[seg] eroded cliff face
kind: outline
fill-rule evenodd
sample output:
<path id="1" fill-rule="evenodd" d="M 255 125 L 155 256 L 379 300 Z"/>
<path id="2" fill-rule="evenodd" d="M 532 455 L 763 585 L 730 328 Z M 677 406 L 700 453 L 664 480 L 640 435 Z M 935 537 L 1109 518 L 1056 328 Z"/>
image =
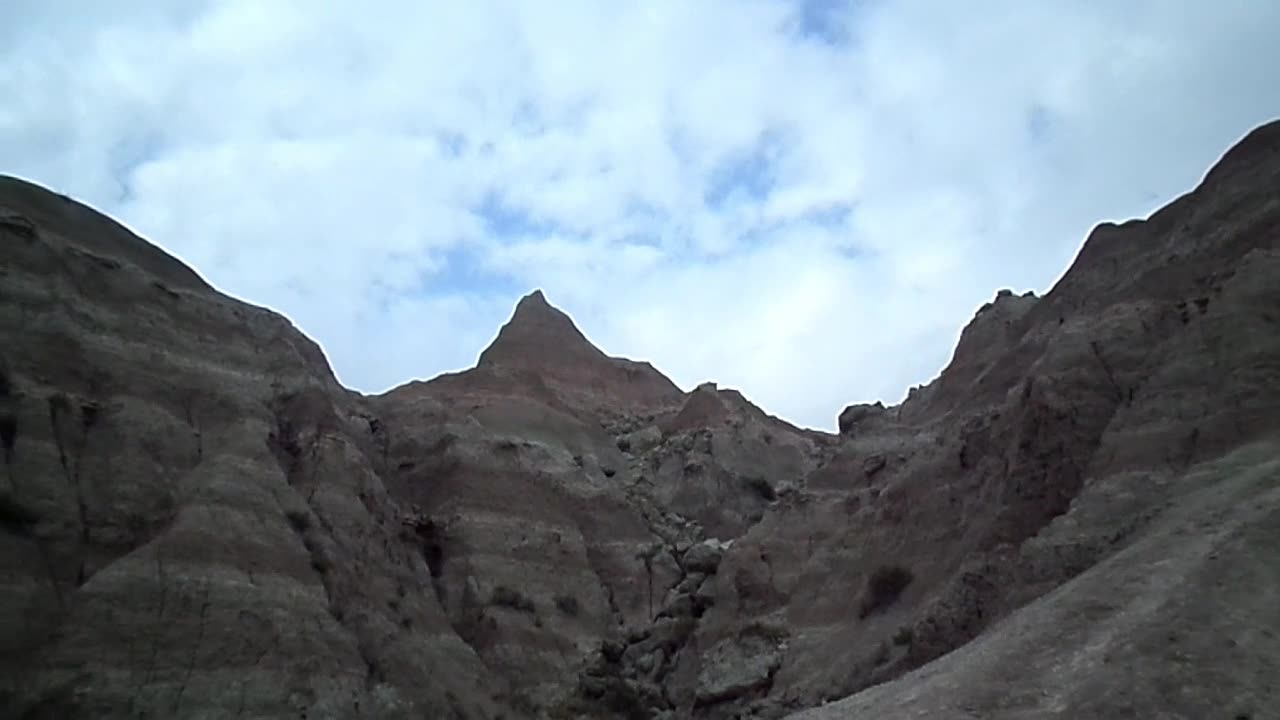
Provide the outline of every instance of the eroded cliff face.
<path id="1" fill-rule="evenodd" d="M 451 625 L 432 594 L 429 567 L 405 536 L 401 507 L 380 482 L 374 422 L 361 400 L 337 385 L 319 349 L 279 316 L 223 297 L 182 266 L 110 221 L 46 191 L 6 178 L 0 188 L 4 258 L 0 280 L 0 324 L 6 485 L 2 497 L 0 628 L 4 715 L 39 717 L 397 716 L 400 711 L 493 715 L 491 676 Z"/>
<path id="2" fill-rule="evenodd" d="M 319 348 L 278 315 L 222 296 L 174 259 L 87 207 L 18 180 L 0 178 L 0 429 L 6 473 L 0 501 L 0 715 L 20 717 L 352 717 L 561 718 L 916 717 L 1262 717 L 1279 703 L 1280 609 L 1280 124 L 1258 128 L 1228 153 L 1196 190 L 1144 221 L 1097 227 L 1061 282 L 1044 297 L 1003 292 L 976 314 L 942 375 L 897 406 L 852 406 L 840 414 L 838 436 L 797 429 L 762 412 L 737 392 L 706 384 L 685 394 L 650 365 L 606 356 L 537 291 L 523 299 L 475 368 L 366 398 L 338 386 Z"/>

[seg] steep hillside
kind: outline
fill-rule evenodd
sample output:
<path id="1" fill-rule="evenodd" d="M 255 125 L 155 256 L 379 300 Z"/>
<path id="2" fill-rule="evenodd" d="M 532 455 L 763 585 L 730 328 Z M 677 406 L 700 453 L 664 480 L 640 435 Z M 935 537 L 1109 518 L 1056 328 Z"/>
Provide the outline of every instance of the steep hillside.
<path id="1" fill-rule="evenodd" d="M 0 429 L 5 465 L 0 517 L 0 717 L 559 718 L 804 718 L 1273 717 L 1280 697 L 1280 449 L 1280 122 L 1258 128 L 1228 152 L 1195 190 L 1145 220 L 1097 227 L 1062 280 L 1044 297 L 1001 292 L 969 323 L 946 370 L 899 405 L 846 407 L 836 436 L 794 428 L 709 382 L 685 394 L 650 365 L 606 356 L 538 291 L 524 297 L 475 368 L 367 398 L 338 386 L 320 349 L 280 316 L 218 294 L 188 268 L 93 210 L 16 178 L 0 179 Z"/>

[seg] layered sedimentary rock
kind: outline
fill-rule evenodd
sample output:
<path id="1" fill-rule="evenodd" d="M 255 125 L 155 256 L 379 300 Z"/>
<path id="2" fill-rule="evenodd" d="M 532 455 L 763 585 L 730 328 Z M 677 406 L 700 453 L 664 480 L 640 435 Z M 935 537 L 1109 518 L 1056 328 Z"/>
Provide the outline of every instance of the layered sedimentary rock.
<path id="1" fill-rule="evenodd" d="M 1188 194 L 1145 220 L 1097 227 L 1062 280 L 1043 297 L 1001 291 L 967 326 L 947 369 L 900 404 L 846 407 L 834 435 L 794 428 L 711 382 L 684 393 L 650 365 L 606 356 L 538 291 L 523 299 L 475 368 L 368 397 L 339 387 L 320 349 L 278 315 L 220 295 L 184 265 L 89 208 L 17 179 L 0 180 L 0 429 L 5 465 L 0 516 L 0 717 L 349 717 L 562 718 L 1147 717 L 1269 717 L 1280 696 L 1280 312 L 1280 124 L 1251 132 Z"/>
<path id="2" fill-rule="evenodd" d="M 405 534 L 402 509 L 378 477 L 376 438 L 363 400 L 337 386 L 320 350 L 280 316 L 221 296 L 183 266 L 100 215 L 41 189 L 6 178 L 0 188 L 4 258 L 0 283 L 6 475 L 2 504 L 0 630 L 4 713 L 34 717 L 407 716 L 456 710 L 469 716 L 492 715 L 495 689 L 480 659 L 454 630 L 432 594 L 429 567 Z"/>

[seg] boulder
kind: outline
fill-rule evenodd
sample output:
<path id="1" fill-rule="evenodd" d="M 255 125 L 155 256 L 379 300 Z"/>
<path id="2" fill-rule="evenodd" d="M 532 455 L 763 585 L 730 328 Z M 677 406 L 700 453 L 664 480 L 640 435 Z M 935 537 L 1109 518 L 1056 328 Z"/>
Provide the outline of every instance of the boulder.
<path id="1" fill-rule="evenodd" d="M 841 435 L 848 435 L 854 433 L 858 426 L 870 420 L 884 415 L 886 409 L 882 402 L 877 401 L 873 404 L 859 404 L 847 406 L 840 414 L 838 420 L 838 427 Z"/>

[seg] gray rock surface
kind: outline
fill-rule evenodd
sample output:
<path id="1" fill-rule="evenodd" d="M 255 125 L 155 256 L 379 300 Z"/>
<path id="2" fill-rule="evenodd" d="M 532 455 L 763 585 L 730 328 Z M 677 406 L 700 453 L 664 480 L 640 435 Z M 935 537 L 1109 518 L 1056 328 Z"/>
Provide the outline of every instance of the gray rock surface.
<path id="1" fill-rule="evenodd" d="M 649 365 L 606 356 L 538 291 L 523 299 L 475 368 L 368 397 L 340 388 L 319 348 L 277 314 L 224 297 L 179 262 L 87 207 L 17 179 L 0 178 L 0 437 L 5 465 L 0 515 L 0 717 L 517 718 L 985 718 L 1274 717 L 1280 694 L 1280 207 L 1280 123 L 1260 127 L 1229 151 L 1195 190 L 1145 220 L 1097 227 L 1062 280 L 1045 297 L 1002 291 L 973 317 L 945 371 L 898 406 L 852 405 L 839 415 L 839 436 L 797 429 L 760 411 L 739 392 L 707 383 L 685 394 Z"/>

